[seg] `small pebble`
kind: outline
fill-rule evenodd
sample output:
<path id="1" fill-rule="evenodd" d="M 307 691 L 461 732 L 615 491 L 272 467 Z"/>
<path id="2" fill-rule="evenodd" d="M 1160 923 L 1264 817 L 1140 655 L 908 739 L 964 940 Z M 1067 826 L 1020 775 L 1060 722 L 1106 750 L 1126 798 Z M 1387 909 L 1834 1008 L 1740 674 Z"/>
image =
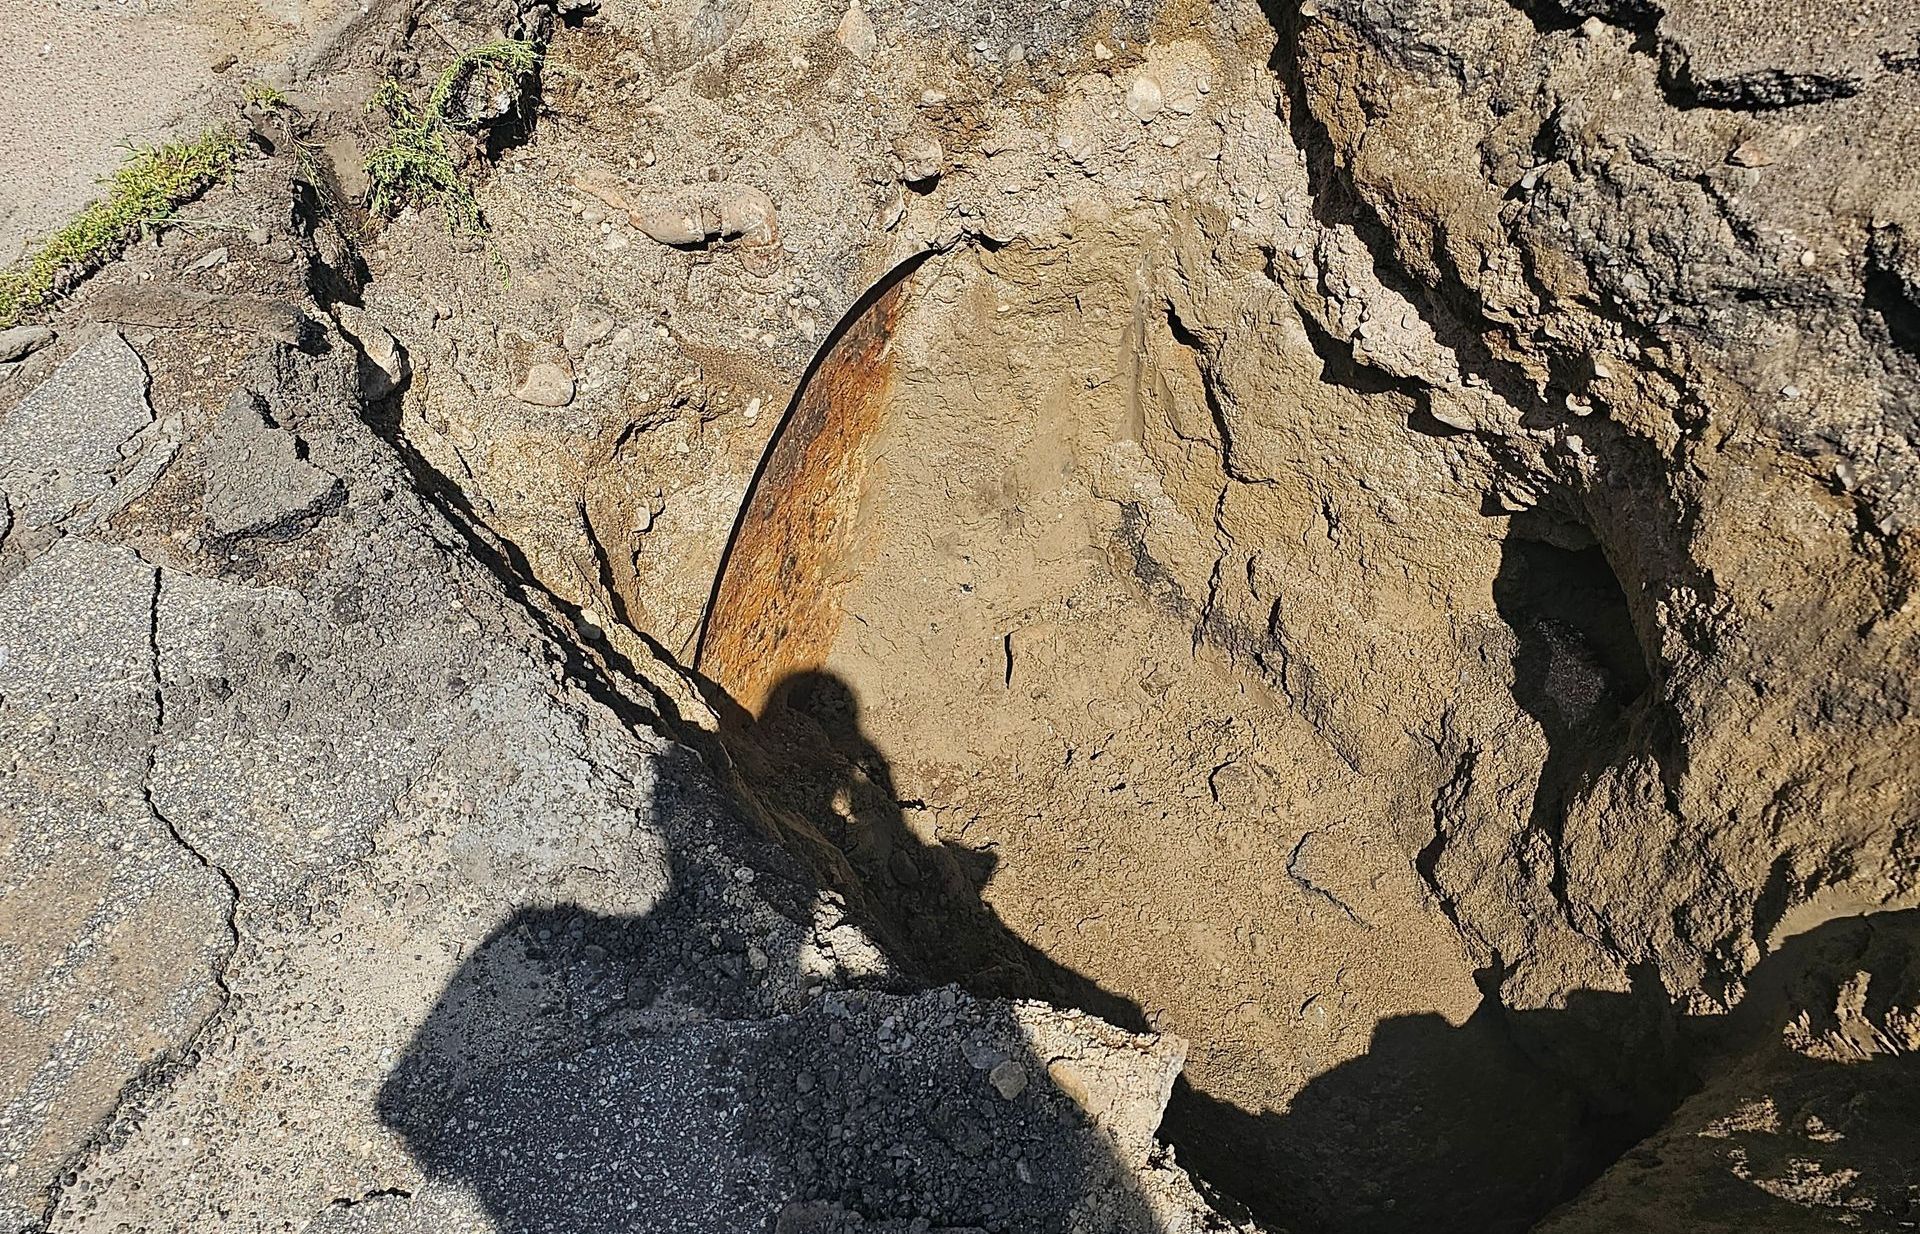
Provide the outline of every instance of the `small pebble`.
<path id="1" fill-rule="evenodd" d="M 990 1071 L 1005 1060 L 1005 1053 L 988 1041 L 969 1040 L 962 1043 L 962 1052 L 970 1066 L 977 1070 Z"/>
<path id="2" fill-rule="evenodd" d="M 1003 1099 L 1011 1101 L 1020 1096 L 1025 1090 L 1028 1084 L 1028 1078 L 1024 1067 L 1012 1060 L 1007 1060 L 994 1067 L 989 1073 L 988 1079 L 990 1083 Z"/>
<path id="3" fill-rule="evenodd" d="M 866 60 L 874 54 L 878 46 L 877 30 L 858 0 L 852 0 L 836 31 L 836 40 L 857 59 Z"/>
<path id="4" fill-rule="evenodd" d="M 1127 93 L 1126 104 L 1129 111 L 1142 123 L 1149 123 L 1160 114 L 1164 106 L 1164 93 L 1158 82 L 1150 76 L 1142 75 L 1134 80 Z"/>
<path id="5" fill-rule="evenodd" d="M 615 323 L 611 313 L 599 305 L 586 304 L 576 308 L 562 334 L 563 347 L 569 352 L 577 355 L 589 347 L 606 339 L 613 331 Z"/>
<path id="6" fill-rule="evenodd" d="M 544 361 L 531 365 L 526 376 L 512 392 L 517 400 L 531 405 L 557 408 L 567 406 L 574 398 L 575 388 L 573 374 L 558 363 Z"/>
<path id="7" fill-rule="evenodd" d="M 893 150 L 902 163 L 901 180 L 909 184 L 920 184 L 937 179 L 943 170 L 944 149 L 938 140 L 925 136 L 905 136 L 894 142 Z"/>

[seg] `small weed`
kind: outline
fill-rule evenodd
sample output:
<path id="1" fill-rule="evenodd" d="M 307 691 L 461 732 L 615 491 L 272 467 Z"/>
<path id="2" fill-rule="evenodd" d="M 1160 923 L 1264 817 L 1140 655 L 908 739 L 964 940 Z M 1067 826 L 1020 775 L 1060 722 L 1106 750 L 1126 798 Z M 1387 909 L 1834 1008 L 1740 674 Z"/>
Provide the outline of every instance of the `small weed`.
<path id="1" fill-rule="evenodd" d="M 143 229 L 165 224 L 179 207 L 225 175 L 240 153 L 242 143 L 232 130 L 216 126 L 195 140 L 134 149 L 108 182 L 106 195 L 85 207 L 74 219 L 29 251 L 17 264 L 0 271 L 0 328 L 8 327 L 111 259 Z"/>
<path id="2" fill-rule="evenodd" d="M 500 39 L 474 47 L 460 54 L 436 81 L 430 97 L 429 111 L 444 123 L 463 128 L 471 128 L 473 123 L 457 114 L 454 107 L 456 93 L 464 93 L 475 79 L 481 80 L 487 93 L 496 94 L 509 91 L 540 67 L 541 53 L 532 42 Z"/>
<path id="3" fill-rule="evenodd" d="M 451 231 L 479 232 L 485 229 L 476 197 L 455 163 L 449 140 L 452 130 L 479 126 L 458 111 L 458 100 L 478 78 L 488 93 L 508 92 L 540 67 L 540 50 L 533 43 L 503 38 L 463 51 L 435 81 L 424 109 L 397 82 L 390 79 L 376 91 L 368 106 L 385 111 L 390 125 L 387 140 L 370 154 L 365 165 L 370 184 L 368 202 L 371 213 L 391 217 L 405 207 L 440 203 Z"/>
<path id="4" fill-rule="evenodd" d="M 286 109 L 289 105 L 289 99 L 282 91 L 263 81 L 254 81 L 247 85 L 243 93 L 244 102 L 263 111 L 271 112 Z"/>
<path id="5" fill-rule="evenodd" d="M 396 82 L 389 80 L 377 90 L 369 104 L 385 111 L 389 120 L 388 140 L 369 155 L 365 167 L 369 180 L 369 211 L 390 218 L 403 208 L 438 201 L 444 210 L 449 228 L 455 231 L 480 231 L 482 226 L 477 201 L 453 162 L 447 141 L 446 125 L 430 112 L 423 112 Z"/>

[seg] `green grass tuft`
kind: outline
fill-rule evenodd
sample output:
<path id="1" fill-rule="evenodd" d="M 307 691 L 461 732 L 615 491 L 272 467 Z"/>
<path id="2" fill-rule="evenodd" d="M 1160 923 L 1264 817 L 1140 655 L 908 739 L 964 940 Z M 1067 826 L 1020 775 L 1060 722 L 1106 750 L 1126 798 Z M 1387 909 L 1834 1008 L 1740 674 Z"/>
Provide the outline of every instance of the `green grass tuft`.
<path id="1" fill-rule="evenodd" d="M 84 208 L 73 220 L 29 251 L 18 263 L 0 272 L 0 329 L 12 325 L 115 256 L 143 230 L 166 223 L 179 207 L 224 176 L 242 151 L 240 140 L 232 130 L 216 126 L 195 140 L 135 149 L 108 182 L 107 194 Z"/>
<path id="2" fill-rule="evenodd" d="M 452 160 L 445 125 L 432 113 L 422 111 L 396 82 L 389 80 L 376 91 L 370 103 L 386 111 L 389 121 L 388 140 L 370 154 L 364 166 L 369 179 L 368 207 L 373 214 L 391 217 L 404 208 L 437 201 L 442 207 L 451 231 L 480 231 L 482 226 L 477 200 Z"/>
<path id="3" fill-rule="evenodd" d="M 289 100 L 284 92 L 265 82 L 256 80 L 246 86 L 243 95 L 244 102 L 269 112 L 281 110 L 289 106 Z"/>
<path id="4" fill-rule="evenodd" d="M 365 165 L 369 181 L 368 207 L 372 213 L 389 217 L 408 207 L 440 203 L 451 231 L 483 232 L 484 224 L 475 195 L 454 161 L 449 139 L 452 130 L 474 127 L 455 111 L 456 99 L 476 77 L 484 76 L 487 90 L 509 90 L 540 67 L 541 50 L 531 42 L 502 39 L 477 46 L 461 53 L 435 81 L 424 109 L 397 82 L 390 79 L 376 91 L 368 106 L 385 111 L 389 122 L 388 139 L 370 154 Z"/>

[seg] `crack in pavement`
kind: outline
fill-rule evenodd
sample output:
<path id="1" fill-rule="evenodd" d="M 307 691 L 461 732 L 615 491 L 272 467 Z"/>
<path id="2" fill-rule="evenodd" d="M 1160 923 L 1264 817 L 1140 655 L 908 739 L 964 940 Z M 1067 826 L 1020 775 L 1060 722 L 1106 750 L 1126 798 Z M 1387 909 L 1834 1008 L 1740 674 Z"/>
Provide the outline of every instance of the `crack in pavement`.
<path id="1" fill-rule="evenodd" d="M 166 715 L 159 646 L 159 618 L 164 586 L 164 567 L 151 565 L 153 583 L 149 613 L 148 636 L 149 670 L 153 688 L 154 720 L 152 739 L 148 745 L 145 771 L 141 786 L 142 795 L 151 816 L 165 828 L 174 841 L 202 866 L 216 875 L 225 886 L 229 902 L 226 917 L 229 946 L 226 954 L 215 968 L 213 977 L 222 994 L 221 1005 L 188 1039 L 191 1043 L 224 1009 L 231 996 L 226 973 L 242 941 L 237 921 L 241 892 L 230 872 L 187 837 L 170 817 L 158 807 L 153 795 L 153 777 L 158 759 L 158 750 Z"/>
<path id="2" fill-rule="evenodd" d="M 329 1207 L 335 1209 L 351 1208 L 380 1199 L 412 1199 L 414 1194 L 412 1190 L 396 1186 L 391 1186 L 368 1191 L 356 1197 L 336 1197 L 329 1202 Z"/>
<path id="3" fill-rule="evenodd" d="M 194 843 L 154 801 L 153 782 L 166 707 L 160 676 L 159 616 L 164 584 L 164 569 L 142 558 L 152 575 L 147 632 L 148 669 L 153 690 L 154 716 L 140 787 L 141 797 L 152 819 L 198 864 L 213 873 L 224 885 L 227 902 L 224 917 L 227 944 L 210 975 L 219 995 L 216 1005 L 182 1037 L 174 1048 L 153 1057 L 124 1087 L 93 1133 L 67 1159 L 55 1175 L 38 1229 L 50 1230 L 63 1196 L 89 1160 L 112 1142 L 116 1129 L 135 1107 L 191 1068 L 200 1044 L 224 1017 L 235 997 L 228 977 L 243 939 L 237 922 L 241 891 L 229 871 Z"/>

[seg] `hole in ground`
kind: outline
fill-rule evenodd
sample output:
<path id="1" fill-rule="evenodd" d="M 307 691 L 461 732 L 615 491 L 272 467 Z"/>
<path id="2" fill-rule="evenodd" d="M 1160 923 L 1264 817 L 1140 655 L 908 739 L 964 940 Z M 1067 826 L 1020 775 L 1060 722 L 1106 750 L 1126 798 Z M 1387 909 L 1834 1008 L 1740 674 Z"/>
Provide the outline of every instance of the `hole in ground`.
<path id="1" fill-rule="evenodd" d="M 1652 681 L 1624 590 L 1600 546 L 1583 526 L 1546 522 L 1537 511 L 1510 523 L 1493 589 L 1495 607 L 1514 635 L 1511 694 L 1519 708 L 1538 722 L 1547 746 L 1527 826 L 1544 836 L 1554 864 L 1550 884 L 1556 903 L 1567 905 L 1567 878 L 1562 841 L 1569 802 L 1594 774 L 1619 756 L 1626 746 L 1634 703 L 1645 695 Z"/>
<path id="2" fill-rule="evenodd" d="M 1365 1052 L 1310 1079 L 1281 1111 L 1252 1112 L 1182 1082 L 1162 1129 L 1185 1163 L 1261 1216 L 1325 1232 L 1522 1231 L 1599 1176 L 1615 1159 L 1657 1128 L 1694 1084 L 1677 1039 L 1677 1016 L 1652 969 L 1637 970 L 1629 992 L 1576 991 L 1563 1010 L 1514 1011 L 1500 1002 L 1501 971 L 1497 954 L 1493 966 L 1474 973 L 1480 1001 L 1463 1024 L 1432 1013 L 1385 1017 L 1372 1027 Z M 1504 539 L 1493 589 L 1494 608 L 1512 633 L 1511 688 L 1515 704 L 1539 723 L 1548 745 L 1528 824 L 1546 832 L 1556 855 L 1568 799 L 1585 778 L 1620 753 L 1628 714 L 1651 683 L 1626 596 L 1603 551 L 1584 528 L 1535 515 L 1515 521 Z M 1564 901 L 1566 872 L 1555 870 L 1554 891 Z"/>
<path id="3" fill-rule="evenodd" d="M 1197 1174 L 1276 1226 L 1340 1231 L 1523 1230 L 1657 1123 L 1687 1086 L 1666 994 L 1643 972 L 1628 993 L 1577 991 L 1561 1011 L 1514 1012 L 1499 1003 L 1500 962 L 1478 971 L 1415 868 L 1406 815 L 1426 810 L 1387 775 L 1362 775 L 1285 693 L 1224 649 L 1257 639 L 1326 686 L 1339 715 L 1342 690 L 1406 693 L 1366 625 L 1326 605 L 1284 556 L 1320 551 L 1319 578 L 1374 588 L 1368 603 L 1417 605 L 1356 565 L 1366 527 L 1357 480 L 1325 465 L 1326 440 L 1306 437 L 1296 457 L 1253 461 L 1332 489 L 1306 501 L 1283 481 L 1229 481 L 1198 334 L 1176 335 L 1165 312 L 1141 311 L 1137 253 L 1110 237 L 1081 242 L 1067 262 L 1014 247 L 938 256 L 866 300 L 816 364 L 754 484 L 702 635 L 701 668 L 723 692 L 724 734 L 746 795 L 787 833 L 915 975 L 993 995 L 1045 995 L 1124 1025 L 1180 1033 L 1193 1049 L 1163 1133 Z M 1616 747 L 1622 718 L 1648 682 L 1624 596 L 1600 552 L 1559 531 L 1560 548 L 1516 531 L 1498 544 L 1467 500 L 1433 542 L 1480 541 L 1484 618 L 1511 627 L 1512 663 L 1448 662 L 1547 732 L 1533 826 L 1553 827 L 1572 785 Z M 1269 503 L 1244 523 L 1272 541 L 1240 548 L 1220 520 L 1230 501 Z M 1244 577 L 1261 634 L 1240 633 L 1227 587 Z M 1398 403 L 1377 411 L 1417 451 L 1442 445 L 1407 428 Z M 1369 393 L 1340 387 L 1331 416 L 1364 413 Z M 1326 529 L 1304 540 L 1286 529 L 1303 505 Z"/>
<path id="4" fill-rule="evenodd" d="M 1562 544 L 1531 537 L 1523 525 L 1516 525 L 1503 542 L 1500 566 L 1493 593 L 1497 610 L 1515 634 L 1513 689 L 1515 701 L 1541 724 L 1551 744 L 1597 749 L 1628 707 L 1646 691 L 1651 680 L 1627 597 L 1602 548 L 1562 535 Z"/>

